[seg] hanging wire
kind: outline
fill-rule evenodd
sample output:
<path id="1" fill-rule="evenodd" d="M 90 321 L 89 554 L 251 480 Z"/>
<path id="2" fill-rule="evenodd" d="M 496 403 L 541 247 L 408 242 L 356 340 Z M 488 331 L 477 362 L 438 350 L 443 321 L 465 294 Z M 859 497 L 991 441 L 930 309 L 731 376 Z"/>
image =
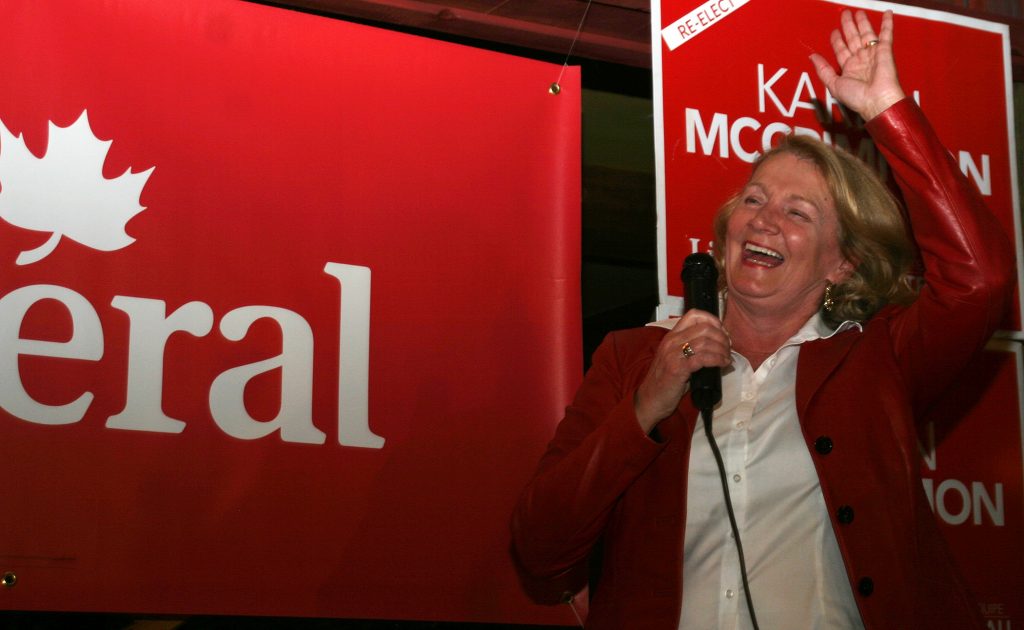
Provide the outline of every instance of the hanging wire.
<path id="1" fill-rule="evenodd" d="M 560 72 L 556 81 L 551 84 L 548 91 L 553 95 L 558 95 L 561 90 L 560 82 L 568 65 L 569 60 L 582 31 L 585 21 L 593 1 L 594 0 L 588 0 L 584 11 L 578 25 L 577 30 L 571 44 Z"/>

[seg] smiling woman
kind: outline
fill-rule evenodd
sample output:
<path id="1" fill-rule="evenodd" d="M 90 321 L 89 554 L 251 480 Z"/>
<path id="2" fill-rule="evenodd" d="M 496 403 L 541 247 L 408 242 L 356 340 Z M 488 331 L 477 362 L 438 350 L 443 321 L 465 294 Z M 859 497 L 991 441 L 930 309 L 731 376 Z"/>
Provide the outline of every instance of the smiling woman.
<path id="1" fill-rule="evenodd" d="M 784 239 L 800 240 L 799 234 L 813 232 L 828 241 L 822 256 L 826 258 L 833 254 L 841 256 L 838 275 L 819 274 L 828 283 L 809 293 L 808 298 L 813 304 L 800 324 L 817 309 L 829 325 L 835 327 L 848 320 L 866 321 L 885 304 L 909 304 L 917 294 L 911 273 L 914 253 L 902 213 L 890 191 L 863 162 L 846 152 L 834 150 L 816 139 L 795 135 L 783 138 L 778 146 L 765 154 L 755 163 L 753 176 L 744 190 L 724 204 L 716 216 L 714 225 L 716 242 L 729 244 L 728 227 L 739 223 L 752 212 L 758 216 L 755 230 L 770 234 L 777 231 Z M 764 180 L 782 176 L 788 178 L 803 177 L 807 183 L 793 182 L 797 190 L 811 191 L 807 197 L 796 194 L 783 209 L 784 219 L 776 225 L 766 224 L 764 205 L 767 199 Z M 744 250 L 747 263 L 776 267 L 786 261 L 783 255 L 747 240 Z M 718 251 L 718 264 L 725 269 L 724 251 Z M 722 286 L 732 277 L 723 275 Z M 771 164 L 785 160 L 786 164 Z"/>
<path id="2" fill-rule="evenodd" d="M 744 318 L 755 319 L 787 337 L 819 309 L 826 289 L 842 282 L 851 274 L 855 265 L 844 257 L 839 246 L 839 223 L 835 206 L 825 178 L 814 164 L 791 153 L 780 152 L 761 162 L 750 181 L 729 213 L 725 229 L 723 264 L 730 300 L 724 324 L 731 330 L 747 330 L 738 323 Z M 773 352 L 785 342 L 758 334 L 754 339 L 734 336 L 733 345 L 736 351 L 750 358 L 750 353 Z M 752 367 L 757 368 L 760 361 L 752 360 Z"/>
<path id="3" fill-rule="evenodd" d="M 590 564 L 599 567 L 586 627 L 601 628 L 768 628 L 983 628 L 977 608 L 953 565 L 923 491 L 916 441 L 924 412 L 988 339 L 1010 299 L 1014 258 L 1006 235 L 896 78 L 892 13 L 886 13 L 877 33 L 863 12 L 844 12 L 830 40 L 840 72 L 817 54 L 810 56 L 819 78 L 838 101 L 861 116 L 902 190 L 924 270 L 924 287 L 916 297 L 910 289 L 911 244 L 901 211 L 880 180 L 853 157 L 812 140 L 792 136 L 758 162 L 743 190 L 723 207 L 715 221 L 725 308 L 721 318 L 693 307 L 676 320 L 611 334 L 596 352 L 592 366 L 512 516 L 514 551 L 526 578 L 573 593 Z M 721 369 L 721 402 L 698 409 L 689 393 L 691 376 L 705 368 Z"/>

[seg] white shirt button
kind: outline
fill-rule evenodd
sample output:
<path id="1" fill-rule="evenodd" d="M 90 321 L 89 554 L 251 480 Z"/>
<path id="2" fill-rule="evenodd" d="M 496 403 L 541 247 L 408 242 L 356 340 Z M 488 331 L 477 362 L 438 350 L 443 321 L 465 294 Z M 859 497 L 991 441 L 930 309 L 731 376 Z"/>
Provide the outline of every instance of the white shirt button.
<path id="1" fill-rule="evenodd" d="M 726 597 L 730 599 L 733 598 L 735 594 L 733 590 L 732 589 L 728 589 L 726 592 Z"/>
<path id="2" fill-rule="evenodd" d="M 746 401 L 750 401 L 753 397 L 753 393 L 748 391 L 744 391 L 742 394 L 742 399 Z"/>
<path id="3" fill-rule="evenodd" d="M 734 474 L 733 477 L 734 482 L 740 482 L 742 478 L 740 474 L 736 473 L 738 474 Z"/>

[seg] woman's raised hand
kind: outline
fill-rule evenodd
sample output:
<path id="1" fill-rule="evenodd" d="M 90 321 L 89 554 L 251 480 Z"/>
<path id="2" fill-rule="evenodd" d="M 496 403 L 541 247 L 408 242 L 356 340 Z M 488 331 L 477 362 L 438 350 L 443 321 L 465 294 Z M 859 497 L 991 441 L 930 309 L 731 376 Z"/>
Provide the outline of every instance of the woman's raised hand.
<path id="1" fill-rule="evenodd" d="M 687 391 L 689 378 L 693 372 L 704 367 L 725 367 L 731 364 L 731 342 L 720 320 L 712 314 L 699 310 L 691 310 L 678 320 L 672 330 L 663 337 L 647 375 L 634 396 L 634 409 L 641 426 L 648 433 L 661 421 L 672 414 Z"/>
<path id="2" fill-rule="evenodd" d="M 839 69 L 838 73 L 825 58 L 815 52 L 810 57 L 819 78 L 833 96 L 848 108 L 858 113 L 866 122 L 906 96 L 898 81 L 893 51 L 893 17 L 890 10 L 883 14 L 880 30 L 876 34 L 864 11 L 858 10 L 855 15 L 844 9 L 841 15 L 841 28 L 833 31 L 830 39 Z"/>

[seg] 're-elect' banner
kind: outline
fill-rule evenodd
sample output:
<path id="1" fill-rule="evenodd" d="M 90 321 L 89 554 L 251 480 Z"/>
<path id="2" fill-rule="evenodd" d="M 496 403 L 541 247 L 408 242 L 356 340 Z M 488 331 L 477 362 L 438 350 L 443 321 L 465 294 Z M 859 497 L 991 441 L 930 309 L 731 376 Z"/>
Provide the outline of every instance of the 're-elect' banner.
<path id="1" fill-rule="evenodd" d="M 864 9 L 875 26 L 886 8 L 894 12 L 894 48 L 902 85 L 917 100 L 947 146 L 1017 245 L 1019 281 L 1024 279 L 1021 269 L 1020 220 L 1007 26 L 960 16 L 882 2 L 815 0 L 656 0 L 652 5 L 655 126 L 658 177 L 660 317 L 682 311 L 680 268 L 687 254 L 712 250 L 712 219 L 717 210 L 749 177 L 752 161 L 782 133 L 809 134 L 851 151 L 886 175 L 887 167 L 860 123 L 843 119 L 837 104 L 817 78 L 808 56 L 813 51 L 833 60 L 829 37 L 843 9 Z M 1024 624 L 1020 595 L 1024 590 L 1024 487 L 1024 461 L 1022 457 L 1021 356 L 1019 341 L 996 341 L 937 408 L 927 427 L 959 422 L 950 435 L 920 435 L 924 489 L 991 630 L 1007 630 Z M 1015 307 L 1002 326 L 1004 337 L 1022 338 L 1020 290 Z"/>
<path id="2" fill-rule="evenodd" d="M 3 463 L 0 609 L 338 617 L 517 623 L 569 623 L 569 610 L 534 607 L 520 590 L 507 550 L 509 514 L 581 375 L 579 281 L 580 107 L 578 70 L 568 69 L 557 97 L 547 92 L 558 66 L 235 0 L 4 1 L 0 4 L 0 459 Z"/>

